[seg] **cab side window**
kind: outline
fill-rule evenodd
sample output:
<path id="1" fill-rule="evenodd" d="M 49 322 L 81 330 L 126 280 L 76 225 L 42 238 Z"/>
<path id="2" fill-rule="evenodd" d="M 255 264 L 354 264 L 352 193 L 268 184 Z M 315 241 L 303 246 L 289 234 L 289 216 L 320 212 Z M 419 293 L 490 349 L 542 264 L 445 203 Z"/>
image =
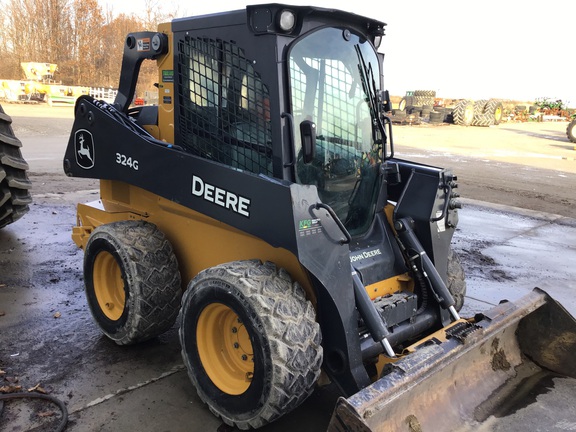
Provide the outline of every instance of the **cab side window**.
<path id="1" fill-rule="evenodd" d="M 180 116 L 179 114 L 180 145 L 187 150 L 199 156 L 237 168 L 255 173 L 272 174 L 272 156 L 269 97 L 268 90 L 261 80 L 250 61 L 245 58 L 243 50 L 231 42 L 186 36 L 178 45 L 178 79 Z"/>

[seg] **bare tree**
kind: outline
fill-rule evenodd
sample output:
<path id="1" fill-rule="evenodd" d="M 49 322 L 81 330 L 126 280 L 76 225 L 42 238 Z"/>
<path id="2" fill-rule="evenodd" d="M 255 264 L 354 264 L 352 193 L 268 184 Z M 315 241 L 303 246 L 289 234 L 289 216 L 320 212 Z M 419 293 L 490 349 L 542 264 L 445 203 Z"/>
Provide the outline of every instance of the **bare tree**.
<path id="1" fill-rule="evenodd" d="M 74 0 L 72 6 L 72 38 L 71 51 L 72 59 L 71 70 L 74 82 L 81 85 L 94 86 L 102 85 L 100 77 L 101 73 L 98 69 L 98 59 L 103 55 L 100 41 L 102 37 L 102 26 L 104 21 L 104 17 L 100 8 L 97 0 Z"/>
<path id="2" fill-rule="evenodd" d="M 166 11 L 164 2 L 160 0 L 146 0 L 140 15 L 114 15 L 112 11 L 103 12 L 98 0 L 0 0 L 0 79 L 20 79 L 24 76 L 20 66 L 21 62 L 41 62 L 58 64 L 57 78 L 67 85 L 102 86 L 116 87 L 118 83 L 125 39 L 128 33 L 145 30 L 155 31 L 159 22 L 168 22 L 177 15 L 177 8 L 170 12 Z M 138 89 L 139 93 L 152 89 L 153 83 L 158 80 L 155 62 L 145 62 L 141 70 Z"/>
<path id="3" fill-rule="evenodd" d="M 118 85 L 125 39 L 128 33 L 138 31 L 142 25 L 140 21 L 137 17 L 122 14 L 112 20 L 102 28 L 102 36 L 100 40 L 100 54 L 97 61 L 97 66 L 101 71 L 100 82 L 105 86 L 110 86 L 114 87 Z"/>

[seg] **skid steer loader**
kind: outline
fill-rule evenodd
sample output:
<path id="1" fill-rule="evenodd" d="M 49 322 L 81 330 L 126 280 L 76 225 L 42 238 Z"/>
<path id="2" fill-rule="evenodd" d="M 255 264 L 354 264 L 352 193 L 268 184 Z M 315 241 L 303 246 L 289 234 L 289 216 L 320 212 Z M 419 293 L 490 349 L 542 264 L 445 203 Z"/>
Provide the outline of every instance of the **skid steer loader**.
<path id="1" fill-rule="evenodd" d="M 258 428 L 279 418 L 302 403 L 313 391 L 322 371 L 343 393 L 329 426 L 330 430 L 442 430 L 451 425 L 437 421 L 460 420 L 481 403 L 452 406 L 466 399 L 461 395 L 487 396 L 516 374 L 517 367 L 528 357 L 540 366 L 573 376 L 574 321 L 544 293 L 536 291 L 520 304 L 505 303 L 487 314 L 464 320 L 458 315 L 465 295 L 464 271 L 450 245 L 458 221 L 457 178 L 451 171 L 395 158 L 387 92 L 382 92 L 382 55 L 377 53 L 385 23 L 337 10 L 269 4 L 224 13 L 176 20 L 159 26 L 157 32 L 135 32 L 126 37 L 118 95 L 112 105 L 83 95 L 75 105 L 75 121 L 63 162 L 67 176 L 100 179 L 101 200 L 79 205 L 72 240 L 84 250 L 85 289 L 91 313 L 104 334 L 123 346 L 158 336 L 178 322 L 183 359 L 198 394 L 213 413 L 240 429 Z M 147 59 L 157 60 L 159 105 L 131 107 L 141 63 Z M 484 382 L 482 391 L 473 388 Z"/>

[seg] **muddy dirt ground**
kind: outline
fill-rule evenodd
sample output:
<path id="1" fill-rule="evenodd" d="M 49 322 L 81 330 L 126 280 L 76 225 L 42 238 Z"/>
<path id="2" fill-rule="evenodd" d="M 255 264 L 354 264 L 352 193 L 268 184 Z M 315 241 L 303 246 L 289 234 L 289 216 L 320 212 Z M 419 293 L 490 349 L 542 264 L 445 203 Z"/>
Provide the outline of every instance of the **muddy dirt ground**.
<path id="1" fill-rule="evenodd" d="M 92 320 L 84 298 L 82 275 L 82 252 L 71 242 L 70 235 L 75 219 L 75 203 L 98 199 L 98 181 L 86 179 L 69 179 L 62 172 L 62 158 L 73 120 L 72 108 L 4 104 L 4 109 L 13 119 L 15 132 L 24 144 L 23 153 L 30 165 L 29 176 L 33 183 L 31 211 L 20 221 L 0 231 L 0 310 L 0 385 L 20 385 L 25 389 L 38 384 L 67 403 L 71 415 L 68 431 L 158 430 L 158 412 L 167 419 L 180 419 L 180 425 L 195 424 L 190 430 L 217 430 L 220 424 L 199 401 L 183 370 L 175 328 L 153 341 L 133 347 L 119 348 L 102 336 Z M 458 176 L 461 195 L 469 199 L 512 206 L 576 218 L 576 151 L 566 138 L 566 122 L 506 124 L 490 128 L 468 128 L 451 125 L 439 126 L 398 126 L 393 129 L 397 156 L 434 165 L 451 167 Z M 519 277 L 482 252 L 490 238 L 500 235 L 497 227 L 493 227 L 487 239 L 459 237 L 457 247 L 473 278 L 484 277 L 497 286 Z M 327 388 L 316 392 L 308 403 L 267 430 L 284 431 L 298 429 L 302 432 L 320 430 L 327 424 L 335 398 Z M 34 403 L 6 408 L 0 423 L 0 431 L 46 430 L 46 419 L 58 418 L 57 410 Z M 179 395 L 178 399 L 168 397 L 169 392 Z M 164 430 L 187 430 L 167 426 Z M 156 390 L 139 394 L 145 388 Z M 573 419 L 566 425 L 576 427 Z"/>

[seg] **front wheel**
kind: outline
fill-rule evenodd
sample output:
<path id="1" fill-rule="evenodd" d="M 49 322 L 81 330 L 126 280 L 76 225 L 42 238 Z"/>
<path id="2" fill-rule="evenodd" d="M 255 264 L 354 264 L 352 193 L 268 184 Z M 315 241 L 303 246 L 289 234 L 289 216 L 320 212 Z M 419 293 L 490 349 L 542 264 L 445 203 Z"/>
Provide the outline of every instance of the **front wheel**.
<path id="1" fill-rule="evenodd" d="M 302 287 L 292 281 L 286 271 L 277 269 L 274 264 L 257 261 L 239 261 L 210 268 L 200 273 L 190 283 L 183 297 L 180 331 L 183 360 L 200 398 L 209 406 L 210 410 L 227 424 L 242 429 L 257 428 L 273 421 L 296 407 L 310 395 L 319 376 L 322 359 L 321 334 L 311 303 L 305 299 Z"/>

